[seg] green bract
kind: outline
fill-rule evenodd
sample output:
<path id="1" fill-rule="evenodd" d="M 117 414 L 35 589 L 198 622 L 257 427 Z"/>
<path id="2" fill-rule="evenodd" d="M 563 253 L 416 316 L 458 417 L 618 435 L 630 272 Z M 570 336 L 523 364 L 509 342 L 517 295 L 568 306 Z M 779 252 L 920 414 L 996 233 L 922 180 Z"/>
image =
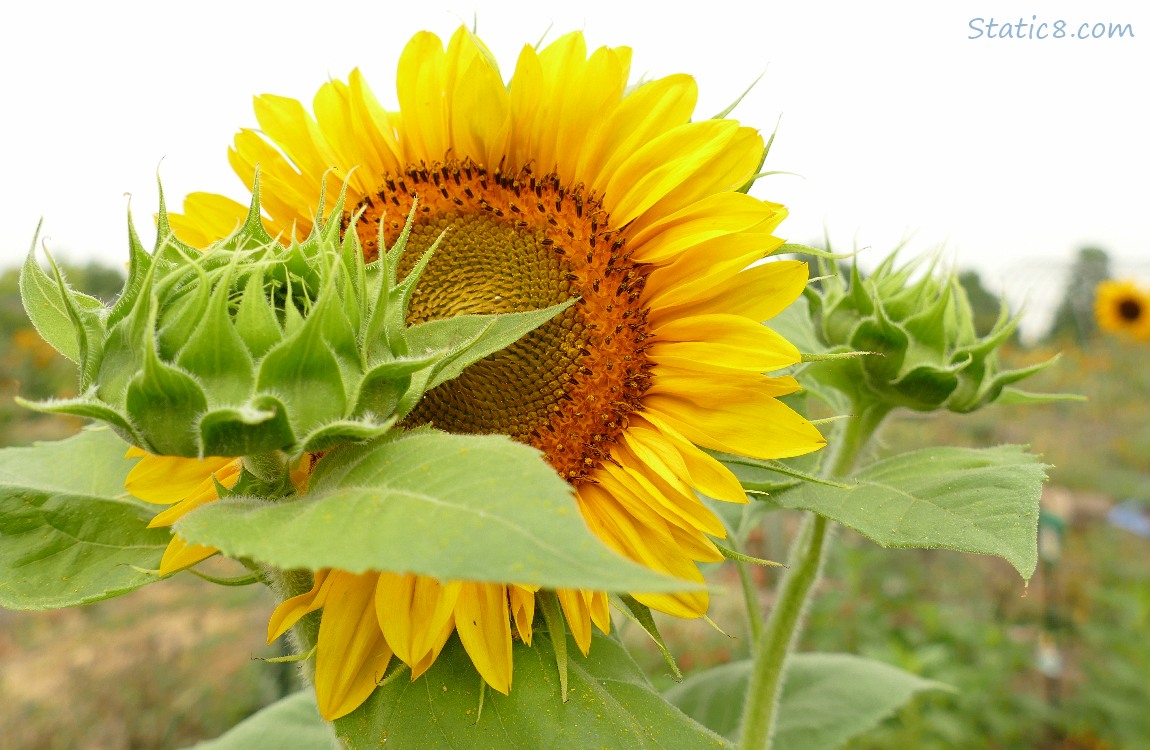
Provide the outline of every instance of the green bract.
<path id="1" fill-rule="evenodd" d="M 405 317 L 411 294 L 435 247 L 428 250 L 401 282 L 396 272 L 411 225 L 379 260 L 366 264 L 356 232 L 341 233 L 342 195 L 326 222 L 320 213 L 308 238 L 285 246 L 268 234 L 260 221 L 258 180 L 247 219 L 232 235 L 201 251 L 174 237 L 161 201 L 155 252 L 146 253 L 129 221 L 130 259 L 128 279 L 120 296 L 111 307 L 70 288 L 53 263 L 54 279 L 41 269 L 31 251 L 20 275 L 25 309 L 44 338 L 81 367 L 78 398 L 26 404 L 36 409 L 107 421 L 126 439 L 152 453 L 184 457 L 241 456 L 280 451 L 293 455 L 380 436 L 411 410 L 425 391 L 458 375 L 469 364 L 508 345 L 571 304 L 514 314 L 464 316 L 407 327 Z"/>
<path id="2" fill-rule="evenodd" d="M 818 336 L 830 353 L 867 352 L 869 356 L 829 361 L 812 370 L 812 376 L 850 395 L 856 405 L 879 404 L 922 411 L 945 409 L 959 413 L 971 412 L 999 398 L 1006 387 L 1051 364 L 1052 360 L 1024 369 L 1004 370 L 999 366 L 997 350 L 1014 332 L 1021 318 L 1011 316 L 1004 305 L 992 330 L 981 338 L 975 330 L 974 317 L 967 295 L 953 274 L 937 275 L 933 266 L 916 275 L 921 259 L 896 268 L 893 254 L 865 279 L 853 264 L 848 283 L 834 261 L 824 261 L 821 284 L 806 289 Z"/>

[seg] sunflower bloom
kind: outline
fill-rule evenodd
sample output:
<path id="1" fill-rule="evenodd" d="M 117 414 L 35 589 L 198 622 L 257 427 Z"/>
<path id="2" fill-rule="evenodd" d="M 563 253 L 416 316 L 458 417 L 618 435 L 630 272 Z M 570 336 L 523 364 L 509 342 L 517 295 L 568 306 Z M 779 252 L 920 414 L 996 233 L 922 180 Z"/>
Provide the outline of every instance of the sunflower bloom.
<path id="1" fill-rule="evenodd" d="M 410 264 L 446 229 L 447 234 L 423 275 L 409 308 L 409 324 L 465 314 L 524 311 L 578 298 L 577 304 L 511 346 L 428 393 L 407 420 L 458 433 L 503 433 L 538 449 L 572 486 L 585 521 L 606 544 L 633 561 L 688 581 L 703 581 L 697 563 L 723 559 L 711 538 L 725 536 L 723 526 L 694 493 L 741 504 L 747 498 L 735 476 L 699 447 L 766 459 L 802 455 L 825 444 L 817 429 L 777 399 L 798 389 L 794 378 L 764 375 L 801 361 L 796 347 L 762 324 L 795 300 L 807 282 L 806 264 L 789 260 L 753 265 L 783 244 L 772 233 L 787 213 L 783 207 L 739 192 L 757 173 L 765 145 L 758 132 L 726 119 L 691 121 L 697 94 L 693 78 L 677 74 L 628 88 L 631 50 L 602 48 L 588 54 L 582 34 L 568 34 L 541 50 L 525 47 L 507 84 L 481 41 L 461 28 L 446 46 L 432 33 L 417 33 L 401 55 L 397 79 L 398 111 L 384 110 L 358 72 L 320 88 L 310 113 L 299 101 L 265 94 L 254 99 L 260 130 L 241 130 L 228 154 L 234 169 L 249 186 L 259 166 L 266 226 L 272 235 L 304 236 L 326 179 L 329 211 L 345 180 L 352 210 L 344 218 L 346 230 L 357 232 L 369 260 L 395 241 L 413 205 L 417 215 L 405 259 Z M 509 583 L 439 582 L 421 576 L 319 570 L 312 591 L 284 602 L 272 616 L 268 637 L 277 637 L 305 614 L 322 608 L 315 683 L 321 713 L 329 720 L 348 713 L 366 699 L 394 656 L 411 667 L 413 679 L 430 667 L 454 631 L 485 681 L 503 694 L 511 690 L 513 633 L 530 643 L 535 590 Z M 204 245 L 233 231 L 247 207 L 220 195 L 191 194 L 171 223 L 183 240 Z M 586 654 L 594 628 L 610 629 L 607 594 L 563 589 L 556 593 L 576 642 Z M 698 618 L 708 610 L 705 590 L 679 594 L 634 594 L 645 605 L 679 617 Z"/>
<path id="2" fill-rule="evenodd" d="M 1150 293 L 1130 281 L 1107 280 L 1100 283 L 1096 289 L 1095 306 L 1095 319 L 1101 331 L 1125 335 L 1140 341 L 1150 341 Z"/>

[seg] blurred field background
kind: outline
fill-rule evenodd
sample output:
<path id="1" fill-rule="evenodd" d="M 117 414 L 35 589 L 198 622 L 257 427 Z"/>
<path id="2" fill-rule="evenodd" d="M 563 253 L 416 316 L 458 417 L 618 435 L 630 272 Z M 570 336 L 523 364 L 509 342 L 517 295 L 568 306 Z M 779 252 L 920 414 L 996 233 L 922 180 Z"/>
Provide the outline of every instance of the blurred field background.
<path id="1" fill-rule="evenodd" d="M 1062 352 L 1062 359 L 1026 385 L 1028 390 L 1079 393 L 1089 400 L 1023 407 L 996 406 L 972 416 L 919 417 L 905 413 L 883 433 L 881 450 L 894 452 L 930 444 L 983 445 L 1027 442 L 1053 466 L 1043 500 L 1040 568 L 1027 587 L 1003 561 L 942 551 L 884 550 L 854 534 L 840 534 L 803 642 L 804 649 L 860 653 L 954 686 L 958 692 L 927 694 L 851 745 L 855 750 L 910 748 L 1113 750 L 1150 746 L 1150 541 L 1129 528 L 1150 506 L 1150 347 L 1099 335 L 1091 318 L 1092 286 L 1111 274 L 1104 250 L 1082 250 L 1048 330 L 1031 342 L 1010 344 L 1007 363 L 1017 367 Z M 257 660 L 278 653 L 262 638 L 273 603 L 262 587 L 223 588 L 183 574 L 118 599 L 59 612 L 0 614 L 0 745 L 20 750 L 178 748 L 215 735 L 295 687 L 292 667 Z M 0 446 L 60 438 L 80 428 L 80 422 L 30 413 L 12 402 L 15 395 L 31 398 L 71 395 L 73 368 L 38 339 L 21 310 L 13 270 L 0 275 Z M 662 621 L 669 644 L 685 673 L 747 654 L 738 584 L 729 567 L 713 571 L 717 594 L 712 616 L 725 635 L 700 622 Z M 119 270 L 90 264 L 67 269 L 72 285 L 108 300 L 119 290 Z M 796 515 L 772 514 L 748 552 L 780 560 Z M 658 686 L 670 685 L 668 670 L 643 635 L 624 625 L 621 630 Z M 962 278 L 975 306 L 992 323 L 998 301 L 971 272 Z M 211 560 L 208 572 L 232 574 L 228 561 Z M 767 570 L 755 570 L 763 582 L 763 605 L 770 606 Z"/>

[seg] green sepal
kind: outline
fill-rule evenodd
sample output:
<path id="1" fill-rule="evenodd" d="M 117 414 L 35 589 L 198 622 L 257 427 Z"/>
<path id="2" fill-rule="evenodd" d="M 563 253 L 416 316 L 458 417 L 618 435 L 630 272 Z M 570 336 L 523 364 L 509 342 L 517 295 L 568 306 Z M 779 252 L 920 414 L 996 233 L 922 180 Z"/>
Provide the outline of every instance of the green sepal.
<path id="1" fill-rule="evenodd" d="M 253 361 L 245 344 L 229 316 L 230 295 L 228 273 L 217 285 L 210 298 L 206 314 L 179 353 L 176 364 L 189 372 L 195 372 L 206 393 L 210 407 L 234 406 L 245 403 L 251 395 L 254 384 Z"/>
<path id="2" fill-rule="evenodd" d="M 163 279 L 156 290 L 157 302 L 161 299 L 169 300 L 163 309 L 158 311 L 155 335 L 159 356 L 166 361 L 174 361 L 185 344 L 191 340 L 198 330 L 207 313 L 211 295 L 211 288 L 205 273 L 199 263 L 189 265 L 195 273 L 196 280 L 174 285 L 172 277 Z"/>
<path id="3" fill-rule="evenodd" d="M 359 417 L 369 414 L 382 415 L 396 413 L 401 396 L 409 389 L 414 374 L 432 365 L 446 354 L 443 350 L 418 357 L 408 357 L 381 362 L 368 369 L 361 382 L 359 391 L 355 398 L 354 416 Z"/>
<path id="4" fill-rule="evenodd" d="M 567 703 L 569 699 L 568 692 L 568 672 L 567 631 L 560 603 L 555 592 L 548 590 L 543 590 L 536 593 L 536 600 L 547 628 L 550 640 L 554 647 L 556 664 L 559 678 L 561 699 L 563 703 Z"/>
<path id="5" fill-rule="evenodd" d="M 80 350 L 72 320 L 65 306 L 64 297 L 59 286 L 40 266 L 35 257 L 35 249 L 43 222 L 37 228 L 33 242 L 20 272 L 19 285 L 23 305 L 32 323 L 43 339 L 62 355 L 75 363 L 81 363 Z"/>
<path id="6" fill-rule="evenodd" d="M 347 396 L 338 360 L 323 337 L 320 326 L 309 318 L 294 335 L 270 350 L 260 363 L 257 384 L 258 391 L 275 393 L 285 404 L 293 431 L 297 434 L 305 434 L 324 422 L 333 414 L 345 414 Z"/>
<path id="7" fill-rule="evenodd" d="M 276 344 L 283 339 L 283 332 L 273 310 L 267 303 L 264 296 L 264 280 L 265 270 L 262 265 L 256 265 L 247 278 L 236 314 L 235 329 L 253 358 L 261 358 Z"/>
<path id="8" fill-rule="evenodd" d="M 660 632 L 649 607 L 644 605 L 628 594 L 611 594 L 610 600 L 615 609 L 633 622 L 640 626 L 658 649 L 668 667 L 671 671 L 675 682 L 682 682 L 683 674 Z"/>
<path id="9" fill-rule="evenodd" d="M 93 388 L 86 393 L 72 399 L 53 399 L 45 401 L 29 401 L 19 397 L 15 398 L 16 403 L 26 408 L 49 414 L 64 414 L 79 417 L 83 419 L 102 421 L 113 427 L 124 439 L 137 444 L 141 441 L 139 434 L 126 415 L 107 405 L 95 397 Z"/>
<path id="10" fill-rule="evenodd" d="M 136 425 L 144 439 L 142 447 L 155 454 L 171 456 L 203 457 L 194 426 L 209 407 L 202 388 L 193 377 L 176 367 L 166 364 L 159 359 L 149 330 L 144 342 L 143 368 L 129 383 L 125 397 L 126 412 L 131 423 Z M 148 316 L 154 320 L 154 313 Z"/>
<path id="11" fill-rule="evenodd" d="M 128 216 L 129 250 L 128 276 L 123 290 L 108 313 L 105 325 L 109 330 L 130 313 L 139 297 L 146 292 L 146 281 L 150 276 L 152 259 L 141 243 L 129 210 Z"/>
<path id="12" fill-rule="evenodd" d="M 260 453 L 291 445 L 295 442 L 295 435 L 289 422 L 287 409 L 279 399 L 267 394 L 257 394 L 245 406 L 215 409 L 205 414 L 199 421 L 198 428 L 202 449 L 205 455 L 240 456 Z"/>
<path id="13" fill-rule="evenodd" d="M 317 428 L 303 438 L 299 452 L 306 453 L 325 451 L 342 443 L 362 443 L 381 437 L 389 432 L 398 420 L 393 417 L 381 422 L 366 419 L 360 420 L 342 420 L 324 425 Z"/>

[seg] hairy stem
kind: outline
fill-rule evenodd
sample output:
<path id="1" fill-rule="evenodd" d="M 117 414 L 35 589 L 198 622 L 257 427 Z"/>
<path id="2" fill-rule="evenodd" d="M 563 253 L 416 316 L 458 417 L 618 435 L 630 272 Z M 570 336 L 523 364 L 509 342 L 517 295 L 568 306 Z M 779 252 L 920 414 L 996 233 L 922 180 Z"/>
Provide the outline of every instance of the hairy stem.
<path id="1" fill-rule="evenodd" d="M 819 579 L 829 548 L 831 521 L 815 513 L 809 513 L 792 545 L 787 570 L 780 583 L 777 599 L 765 626 L 756 639 L 753 664 L 744 710 L 740 746 L 745 750 L 769 750 L 772 743 L 780 694 L 784 681 L 787 664 L 801 634 L 811 594 Z M 862 410 L 846 423 L 825 466 L 824 477 L 841 478 L 850 473 L 858 457 L 890 410 L 884 406 Z"/>

